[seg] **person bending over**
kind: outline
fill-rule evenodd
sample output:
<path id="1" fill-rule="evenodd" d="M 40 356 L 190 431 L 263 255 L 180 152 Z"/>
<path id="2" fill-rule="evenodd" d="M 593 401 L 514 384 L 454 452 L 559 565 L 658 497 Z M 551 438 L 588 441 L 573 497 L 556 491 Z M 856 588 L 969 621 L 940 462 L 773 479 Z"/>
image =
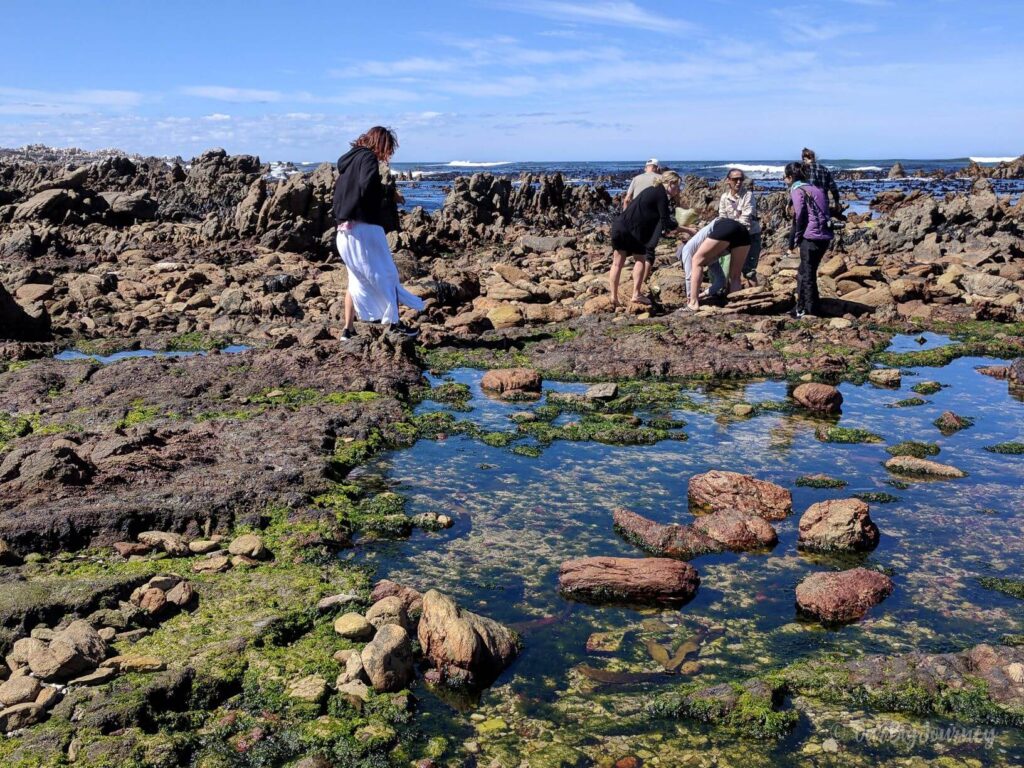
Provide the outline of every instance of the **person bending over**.
<path id="1" fill-rule="evenodd" d="M 794 217 L 789 239 L 790 251 L 799 246 L 800 256 L 797 278 L 797 301 L 793 316 L 817 315 L 819 299 L 817 280 L 817 270 L 833 236 L 831 229 L 827 197 L 824 190 L 807 182 L 804 167 L 798 163 L 790 163 L 785 167 L 784 180 L 790 191 Z"/>
<path id="2" fill-rule="evenodd" d="M 399 145 L 393 130 L 376 125 L 351 143 L 351 149 L 337 160 L 338 175 L 333 196 L 333 213 L 337 226 L 337 246 L 339 254 L 348 271 L 348 281 L 344 304 L 344 321 L 343 338 L 350 339 L 355 335 L 354 322 L 356 315 L 365 322 L 378 322 L 388 325 L 392 331 L 407 336 L 414 336 L 419 332 L 402 324 L 399 319 L 399 304 L 421 311 L 425 303 L 402 286 L 385 234 L 385 225 L 390 223 L 389 208 L 395 206 L 395 200 L 386 193 L 380 171 L 380 164 L 387 164 Z"/>
<path id="3" fill-rule="evenodd" d="M 641 291 L 644 281 L 649 277 L 655 257 L 655 249 L 663 233 L 674 229 L 678 226 L 673 215 L 675 201 L 678 197 L 681 181 L 679 175 L 671 170 L 660 175 L 655 185 L 642 191 L 613 221 L 611 229 L 611 238 L 613 250 L 609 281 L 612 306 L 619 306 L 619 281 L 623 265 L 628 254 L 636 258 L 633 270 L 633 288 L 631 302 L 650 305 L 650 301 Z"/>
<path id="4" fill-rule="evenodd" d="M 757 211 L 757 202 L 752 190 L 744 190 L 745 173 L 737 168 L 731 168 L 726 175 L 727 191 L 721 195 L 719 206 L 719 217 L 736 220 L 749 230 L 751 241 L 750 246 L 742 268 L 742 275 L 752 282 L 756 282 L 756 269 L 761 249 L 761 227 Z"/>
<path id="5" fill-rule="evenodd" d="M 719 216 L 699 230 L 689 230 L 690 238 L 677 248 L 675 256 L 680 262 L 684 271 L 685 289 L 688 303 L 691 295 L 691 277 L 693 270 L 693 258 L 699 248 L 708 238 L 716 222 L 722 220 Z M 726 277 L 720 261 L 715 260 L 707 268 L 711 282 L 710 290 L 700 294 L 699 298 L 722 295 L 726 293 L 728 285 Z"/>
<path id="6" fill-rule="evenodd" d="M 703 276 L 703 269 L 717 263 L 720 256 L 727 250 L 731 251 L 732 257 L 730 261 L 730 291 L 740 290 L 740 272 L 746 258 L 750 244 L 750 235 L 748 230 L 735 220 L 723 218 L 717 218 L 692 238 L 687 247 L 699 239 L 692 254 L 690 270 L 686 270 L 685 251 L 682 255 L 684 271 L 688 272 L 687 278 L 688 282 L 687 292 L 688 298 L 687 309 L 693 311 L 699 309 L 699 290 Z"/>

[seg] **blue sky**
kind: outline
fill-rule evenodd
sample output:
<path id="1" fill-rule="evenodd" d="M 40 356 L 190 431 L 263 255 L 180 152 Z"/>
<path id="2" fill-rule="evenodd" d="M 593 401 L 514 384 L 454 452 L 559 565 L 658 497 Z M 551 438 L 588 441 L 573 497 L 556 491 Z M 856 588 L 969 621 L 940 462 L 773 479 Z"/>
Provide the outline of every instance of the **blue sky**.
<path id="1" fill-rule="evenodd" d="M 397 128 L 401 144 L 397 161 L 622 160 L 651 156 L 679 159 L 783 159 L 808 144 L 826 158 L 925 158 L 1016 155 L 1024 152 L 1024 46 L 1020 41 L 1024 3 L 999 0 L 829 0 L 812 3 L 741 0 L 553 0 L 465 0 L 446 2 L 193 2 L 7 0 L 0 5 L 5 21 L 4 66 L 0 71 L 0 147 L 40 142 L 57 146 L 116 147 L 144 154 L 192 156 L 211 146 L 295 161 L 332 159 L 363 129 L 379 122 Z"/>

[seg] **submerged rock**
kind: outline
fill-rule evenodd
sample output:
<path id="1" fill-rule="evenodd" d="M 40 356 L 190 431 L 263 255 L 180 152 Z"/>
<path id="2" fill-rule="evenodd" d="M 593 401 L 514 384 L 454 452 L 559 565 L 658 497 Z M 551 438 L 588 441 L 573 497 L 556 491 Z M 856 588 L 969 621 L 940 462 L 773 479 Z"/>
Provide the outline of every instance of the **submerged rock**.
<path id="1" fill-rule="evenodd" d="M 810 410 L 830 414 L 840 413 L 843 400 L 843 396 L 836 387 L 821 383 L 810 382 L 801 384 L 794 389 L 792 395 L 794 400 L 804 407 Z"/>
<path id="2" fill-rule="evenodd" d="M 446 681 L 456 684 L 485 685 L 497 677 L 519 652 L 522 643 L 516 633 L 497 622 L 462 609 L 449 597 L 436 590 L 429 590 L 423 597 L 423 608 L 418 629 L 418 637 L 424 656 Z"/>
<path id="3" fill-rule="evenodd" d="M 902 455 L 893 457 L 885 462 L 885 467 L 889 470 L 898 474 L 927 477 L 946 478 L 965 478 L 967 473 L 953 466 L 913 456 Z"/>
<path id="4" fill-rule="evenodd" d="M 732 551 L 748 551 L 769 549 L 777 543 L 778 539 L 775 529 L 764 518 L 737 510 L 721 509 L 709 515 L 699 517 L 694 524 L 694 529 Z"/>
<path id="5" fill-rule="evenodd" d="M 864 551 L 872 549 L 878 544 L 879 530 L 870 517 L 868 504 L 858 499 L 835 499 L 812 504 L 805 512 L 799 521 L 798 548 L 815 551 Z"/>
<path id="6" fill-rule="evenodd" d="M 781 738 L 798 723 L 799 715 L 794 709 L 782 710 L 786 690 L 780 682 L 755 678 L 739 683 L 723 683 L 711 686 L 688 685 L 682 691 L 659 695 L 648 707 L 648 712 L 654 716 L 692 719 L 713 724 L 737 735 L 759 738 Z"/>
<path id="7" fill-rule="evenodd" d="M 669 604 L 686 602 L 696 593 L 700 580 L 697 571 L 687 563 L 665 558 L 634 558 L 590 557 L 564 562 L 560 568 L 559 590 L 568 597 L 593 602 L 614 602 L 632 604 Z"/>
<path id="8" fill-rule="evenodd" d="M 688 495 L 691 509 L 698 512 L 713 512 L 721 510 L 733 510 L 761 517 L 767 520 L 782 520 L 792 511 L 792 496 L 788 490 L 776 484 L 731 471 L 712 470 L 691 478 L 688 487 Z"/>
<path id="9" fill-rule="evenodd" d="M 845 571 L 815 573 L 805 578 L 796 588 L 796 601 L 800 610 L 826 623 L 843 623 L 859 619 L 873 606 L 879 603 L 892 593 L 894 586 L 890 578 L 878 572 L 864 568 L 856 568 Z"/>
<path id="10" fill-rule="evenodd" d="M 667 557 L 689 559 L 704 554 L 722 551 L 723 546 L 705 533 L 698 531 L 694 526 L 676 524 L 662 525 L 623 508 L 616 508 L 613 513 L 614 529 L 626 539 L 643 550 Z"/>
<path id="11" fill-rule="evenodd" d="M 934 422 L 935 426 L 945 435 L 950 435 L 967 428 L 973 425 L 973 419 L 968 417 L 961 416 L 951 411 L 945 411 Z"/>

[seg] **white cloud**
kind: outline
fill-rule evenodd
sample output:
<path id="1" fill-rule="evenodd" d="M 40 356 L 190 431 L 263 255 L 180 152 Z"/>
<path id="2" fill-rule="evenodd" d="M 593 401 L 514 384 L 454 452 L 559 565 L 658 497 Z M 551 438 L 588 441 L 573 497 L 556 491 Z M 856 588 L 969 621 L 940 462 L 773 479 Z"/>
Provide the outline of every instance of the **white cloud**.
<path id="1" fill-rule="evenodd" d="M 90 89 L 62 92 L 17 88 L 0 87 L 0 114 L 11 115 L 25 115 L 54 116 L 64 114 L 81 114 L 99 110 L 123 111 L 136 106 L 142 102 L 143 94 L 134 91 L 118 90 Z"/>
<path id="2" fill-rule="evenodd" d="M 588 23 L 626 27 L 665 33 L 675 33 L 695 29 L 694 25 L 681 19 L 654 14 L 639 7 L 636 3 L 611 1 L 586 3 L 564 2 L 549 2 L 545 0 L 521 0 L 515 3 L 497 2 L 497 6 L 507 10 L 516 11 L 559 21 L 579 23 Z"/>
<path id="3" fill-rule="evenodd" d="M 207 85 L 209 86 L 192 86 L 181 88 L 180 92 L 185 95 L 221 101 L 242 103 L 251 102 L 263 103 L 268 102 L 280 102 L 284 96 L 281 92 L 273 90 L 250 89 L 225 86 Z"/>
<path id="4" fill-rule="evenodd" d="M 231 120 L 231 116 L 227 114 L 221 113 L 213 113 L 203 117 L 204 120 L 214 122 L 220 122 L 227 121 Z"/>

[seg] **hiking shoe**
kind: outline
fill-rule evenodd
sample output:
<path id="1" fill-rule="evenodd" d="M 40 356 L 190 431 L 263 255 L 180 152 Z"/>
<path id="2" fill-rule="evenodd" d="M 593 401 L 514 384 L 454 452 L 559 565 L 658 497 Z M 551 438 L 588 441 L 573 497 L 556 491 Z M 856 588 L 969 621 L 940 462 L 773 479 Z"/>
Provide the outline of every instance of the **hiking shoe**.
<path id="1" fill-rule="evenodd" d="M 341 339 L 345 341 L 354 339 L 356 336 L 355 330 L 347 328 L 342 331 Z"/>
<path id="2" fill-rule="evenodd" d="M 411 327 L 403 323 L 400 322 L 389 325 L 387 331 L 390 334 L 398 335 L 407 338 L 414 338 L 418 336 L 420 332 L 418 328 Z"/>

